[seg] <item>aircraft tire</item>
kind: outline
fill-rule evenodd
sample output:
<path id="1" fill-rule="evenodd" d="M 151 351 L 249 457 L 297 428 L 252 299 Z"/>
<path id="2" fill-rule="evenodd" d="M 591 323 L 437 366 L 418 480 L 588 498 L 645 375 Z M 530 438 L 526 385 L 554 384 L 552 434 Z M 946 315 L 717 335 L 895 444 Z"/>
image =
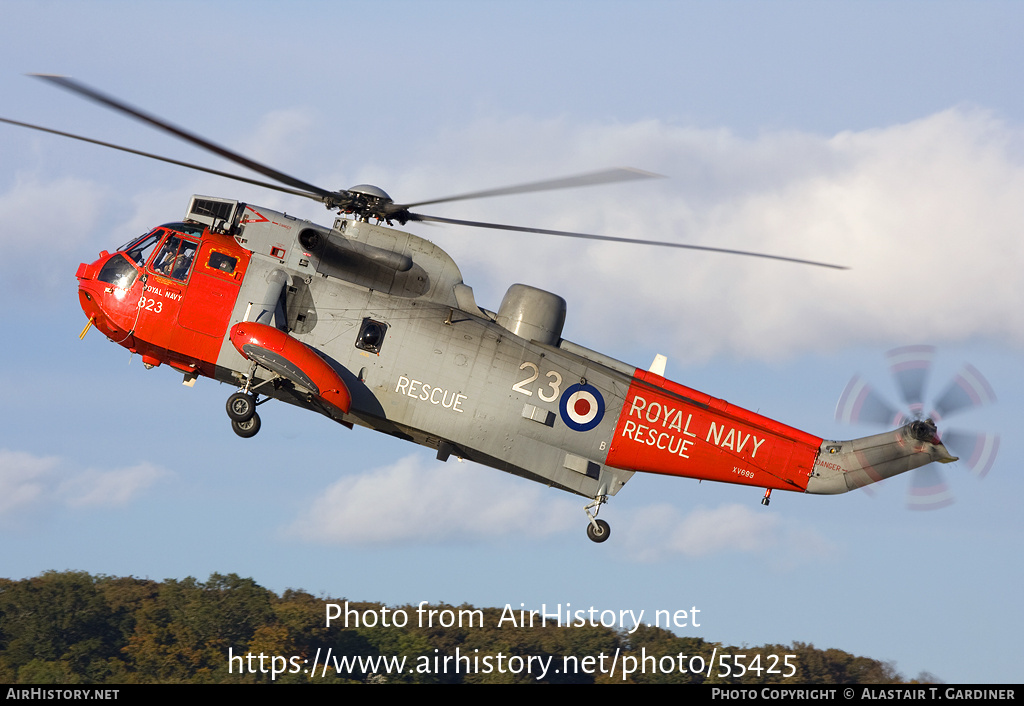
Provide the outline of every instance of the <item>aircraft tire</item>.
<path id="1" fill-rule="evenodd" d="M 229 417 L 233 422 L 243 423 L 249 421 L 255 413 L 256 403 L 255 398 L 251 395 L 241 392 L 236 392 L 229 397 L 226 404 L 226 410 Z"/>
<path id="2" fill-rule="evenodd" d="M 595 520 L 598 527 L 596 530 L 593 523 L 588 523 L 587 528 L 587 535 L 593 542 L 600 543 L 606 541 L 610 536 L 610 527 L 608 523 L 603 520 Z"/>
<path id="3" fill-rule="evenodd" d="M 249 420 L 242 422 L 232 421 L 232 429 L 237 435 L 243 438 L 250 438 L 256 435 L 259 431 L 261 427 L 261 423 L 259 415 L 254 412 Z"/>

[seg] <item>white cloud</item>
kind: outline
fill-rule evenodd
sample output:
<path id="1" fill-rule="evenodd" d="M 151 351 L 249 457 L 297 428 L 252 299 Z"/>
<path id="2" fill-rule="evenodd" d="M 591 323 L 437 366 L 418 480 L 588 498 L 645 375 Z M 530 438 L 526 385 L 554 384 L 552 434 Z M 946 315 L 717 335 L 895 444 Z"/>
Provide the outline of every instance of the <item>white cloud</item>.
<path id="1" fill-rule="evenodd" d="M 456 232 L 454 228 L 419 230 L 454 253 L 482 305 L 494 309 L 505 287 L 518 280 L 556 291 L 569 300 L 568 329 L 579 342 L 600 348 L 659 337 L 658 345 L 674 344 L 673 356 L 687 362 L 723 355 L 769 359 L 810 351 L 829 351 L 850 345 L 956 341 L 980 336 L 1024 345 L 1024 321 L 1018 316 L 1024 294 L 1016 284 L 1024 243 L 1018 232 L 1024 217 L 1021 131 L 984 112 L 956 108 L 901 125 L 829 136 L 786 132 L 741 139 L 723 130 L 699 130 L 651 121 L 627 125 L 578 126 L 562 121 L 481 123 L 434 146 L 437 163 L 403 174 L 401 194 L 435 196 L 439 182 L 453 191 L 627 164 L 670 175 L 671 179 L 443 205 L 427 212 L 466 218 L 748 250 L 847 265 L 853 269 L 842 272 L 740 257 L 579 242 L 530 235 Z"/>
<path id="2" fill-rule="evenodd" d="M 150 463 L 143 463 L 132 467 L 107 471 L 88 470 L 80 472 L 61 482 L 58 488 L 58 494 L 69 507 L 108 507 L 123 506 L 168 473 Z"/>
<path id="3" fill-rule="evenodd" d="M 0 281 L 6 290 L 22 292 L 29 287 L 33 293 L 66 291 L 69 277 L 73 278 L 75 264 L 96 255 L 89 242 L 99 222 L 106 193 L 104 188 L 92 182 L 75 178 L 44 180 L 19 174 L 12 189 L 0 195 L 0 242 L 4 255 L 0 260 Z M 120 243 L 106 244 L 110 250 Z"/>
<path id="4" fill-rule="evenodd" d="M 765 513 L 737 504 L 729 504 L 714 508 L 699 507 L 682 516 L 675 507 L 665 504 L 640 509 L 624 520 L 625 528 L 618 533 L 632 559 L 643 562 L 663 560 L 680 555 L 693 558 L 727 554 L 751 554 L 772 559 L 775 563 L 789 565 L 822 558 L 833 551 L 831 543 L 816 531 L 774 514 Z"/>
<path id="5" fill-rule="evenodd" d="M 167 471 L 147 463 L 131 467 L 103 471 L 92 469 L 79 470 L 59 457 L 42 457 L 24 452 L 0 449 L 0 519 L 47 505 L 62 505 L 68 507 L 113 507 L 126 505 L 161 478 L 168 475 Z"/>
<path id="6" fill-rule="evenodd" d="M 308 109 L 293 108 L 276 110 L 267 113 L 261 119 L 253 134 L 236 147 L 230 147 L 244 155 L 255 159 L 273 168 L 288 171 L 292 169 L 289 163 L 295 161 L 296 156 L 304 153 L 308 145 L 307 137 L 314 120 L 315 113 Z M 239 172 L 244 171 L 248 177 L 249 171 L 237 166 Z M 306 180 L 301 174 L 291 174 L 297 178 Z"/>
<path id="7" fill-rule="evenodd" d="M 356 545 L 402 543 L 474 542 L 486 537 L 523 535 L 536 538 L 564 531 L 580 522 L 582 505 L 556 491 L 515 479 L 479 465 L 450 461 L 444 465 L 410 455 L 389 466 L 339 480 L 328 488 L 313 502 L 312 507 L 291 525 L 289 532 L 305 540 L 334 544 Z"/>
<path id="8" fill-rule="evenodd" d="M 524 536 L 532 539 L 573 532 L 583 542 L 583 499 L 505 475 L 479 465 L 451 461 L 443 465 L 414 455 L 390 465 L 332 483 L 286 530 L 290 535 L 316 543 L 356 546 L 395 544 L 452 544 L 476 542 L 502 536 Z M 657 562 L 680 556 L 695 558 L 737 553 L 771 557 L 777 564 L 791 564 L 818 559 L 832 551 L 830 542 L 815 531 L 779 517 L 734 504 L 711 509 L 701 507 L 684 514 L 669 504 L 658 504 L 614 513 L 613 544 L 609 548 L 639 562 Z"/>
<path id="9" fill-rule="evenodd" d="M 29 506 L 40 499 L 46 491 L 46 482 L 59 461 L 52 457 L 37 457 L 27 453 L 0 449 L 0 517 L 5 516 L 15 511 Z"/>

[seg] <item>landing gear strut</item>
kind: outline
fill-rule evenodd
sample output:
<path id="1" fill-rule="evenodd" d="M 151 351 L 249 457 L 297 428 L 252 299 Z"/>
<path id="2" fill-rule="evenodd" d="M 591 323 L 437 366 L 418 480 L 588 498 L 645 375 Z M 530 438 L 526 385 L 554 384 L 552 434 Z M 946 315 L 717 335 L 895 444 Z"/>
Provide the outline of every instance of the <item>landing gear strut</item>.
<path id="1" fill-rule="evenodd" d="M 607 502 L 607 496 L 601 495 L 596 498 L 584 508 L 589 520 L 587 527 L 587 535 L 590 540 L 594 542 L 599 543 L 606 541 L 610 536 L 610 526 L 606 521 L 595 519 L 598 513 L 601 505 Z M 590 511 L 594 508 L 593 512 Z"/>
<path id="2" fill-rule="evenodd" d="M 251 438 L 259 432 L 261 425 L 260 417 L 256 412 L 256 406 L 261 403 L 255 389 L 269 381 L 262 382 L 251 388 L 258 365 L 254 361 L 245 380 L 245 385 L 237 392 L 229 396 L 226 405 L 226 410 L 231 422 L 233 431 L 242 438 Z"/>

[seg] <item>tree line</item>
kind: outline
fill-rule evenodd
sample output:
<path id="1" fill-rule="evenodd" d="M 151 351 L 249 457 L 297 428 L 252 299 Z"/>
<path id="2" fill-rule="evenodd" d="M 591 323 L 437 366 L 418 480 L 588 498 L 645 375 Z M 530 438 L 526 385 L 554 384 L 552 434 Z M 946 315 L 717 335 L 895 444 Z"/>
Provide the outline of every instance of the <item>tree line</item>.
<path id="1" fill-rule="evenodd" d="M 84 572 L 49 572 L 22 580 L 0 579 L 0 684 L 247 683 L 354 683 L 377 682 L 450 683 L 622 683 L 622 664 L 638 665 L 643 655 L 655 658 L 629 676 L 626 683 L 829 684 L 901 683 L 904 679 L 891 663 L 798 642 L 789 645 L 731 646 L 641 625 L 633 633 L 604 627 L 497 627 L 502 609 L 433 605 L 426 608 L 484 615 L 483 625 L 419 627 L 414 620 L 404 627 L 347 627 L 339 619 L 326 626 L 326 604 L 346 602 L 289 589 L 280 596 L 246 577 L 212 574 L 205 583 L 194 579 L 155 581 L 130 577 L 94 576 Z M 304 669 L 329 650 L 333 656 L 404 656 L 409 668 L 398 674 L 372 668 L 378 662 L 349 661 L 312 678 Z M 567 655 L 573 663 L 603 654 L 609 659 L 573 673 L 551 668 L 539 679 L 536 670 L 493 668 L 498 654 L 520 668 L 530 656 L 560 666 Z M 491 659 L 492 669 L 434 669 L 438 658 L 457 655 Z M 349 603 L 351 609 L 380 614 L 384 606 L 373 603 Z M 620 668 L 614 675 L 607 672 L 613 654 L 618 655 Z M 229 662 L 228 656 L 253 655 L 243 669 L 243 660 Z M 269 660 L 273 655 L 282 659 L 273 675 Z M 710 664 L 717 657 L 710 671 L 687 668 Z M 742 673 L 731 656 L 742 654 Z M 935 681 L 931 675 L 922 674 L 914 681 Z M 730 655 L 727 669 L 722 667 L 721 655 Z M 406 606 L 406 613 L 414 616 L 417 606 Z M 788 664 L 779 660 L 782 655 L 794 655 Z"/>

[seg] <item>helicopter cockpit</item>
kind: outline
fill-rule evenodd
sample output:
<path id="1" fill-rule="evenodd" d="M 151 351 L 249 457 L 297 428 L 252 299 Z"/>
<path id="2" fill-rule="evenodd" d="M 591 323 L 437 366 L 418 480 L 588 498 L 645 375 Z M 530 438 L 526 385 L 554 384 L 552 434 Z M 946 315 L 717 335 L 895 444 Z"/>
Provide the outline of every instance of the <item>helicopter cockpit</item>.
<path id="1" fill-rule="evenodd" d="M 146 269 L 147 262 L 151 272 L 182 282 L 187 281 L 199 243 L 198 239 L 203 233 L 203 225 L 179 222 L 166 224 L 119 247 L 116 251 L 123 257 L 113 257 L 104 266 L 97 279 L 124 289 L 129 288 L 140 270 Z"/>
<path id="2" fill-rule="evenodd" d="M 206 224 L 190 221 L 166 223 L 127 242 L 112 253 L 105 251 L 91 264 L 81 263 L 76 274 L 79 281 L 79 300 L 89 321 L 82 335 L 93 325 L 111 340 L 142 356 L 143 363 L 150 367 L 166 363 L 190 374 L 205 365 L 205 375 L 212 377 L 213 363 L 217 358 L 248 261 L 246 254 L 229 236 L 208 231 Z"/>

